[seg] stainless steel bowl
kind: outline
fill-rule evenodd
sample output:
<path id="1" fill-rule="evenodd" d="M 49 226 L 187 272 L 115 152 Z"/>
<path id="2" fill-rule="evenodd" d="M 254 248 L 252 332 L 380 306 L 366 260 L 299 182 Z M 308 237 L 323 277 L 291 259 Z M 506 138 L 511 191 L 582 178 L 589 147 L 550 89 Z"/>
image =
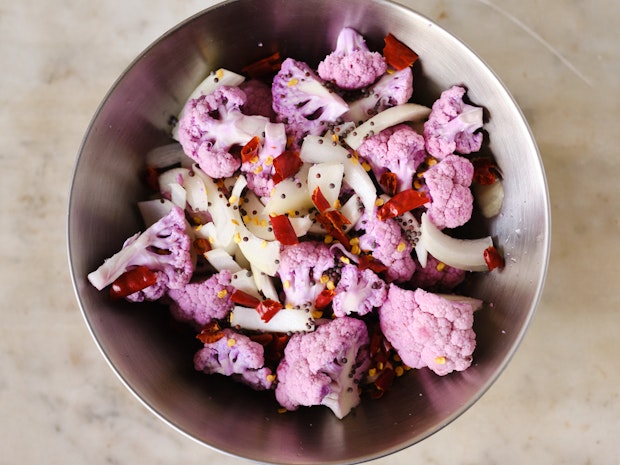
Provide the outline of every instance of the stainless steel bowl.
<path id="1" fill-rule="evenodd" d="M 218 5 L 200 13 L 166 33 L 134 61 L 105 97 L 85 136 L 75 168 L 68 214 L 68 248 L 75 289 L 85 320 L 101 352 L 125 385 L 157 416 L 192 439 L 223 452 L 261 462 L 294 464 L 355 463 L 377 458 L 415 444 L 450 423 L 480 398 L 503 370 L 516 349 L 539 302 L 548 261 L 550 242 L 549 202 L 543 167 L 533 137 L 516 103 L 493 72 L 465 45 L 422 15 L 383 0 L 239 0 Z M 171 116 L 178 114 L 186 97 L 206 73 L 221 66 L 234 70 L 278 50 L 285 56 L 299 57 L 315 65 L 332 48 L 340 28 L 351 25 L 366 37 L 371 48 L 382 49 L 382 39 L 389 31 L 413 48 L 422 57 L 415 67 L 415 100 L 429 105 L 444 88 L 456 83 L 466 83 L 471 100 L 486 107 L 488 148 L 495 156 L 505 176 L 505 202 L 502 214 L 485 224 L 508 259 L 504 271 L 480 275 L 471 283 L 469 293 L 491 304 L 476 314 L 477 346 L 474 365 L 467 371 L 440 378 L 425 370 L 407 373 L 381 401 L 366 401 L 341 422 L 325 408 L 305 408 L 293 413 L 279 414 L 273 396 L 255 392 L 220 377 L 211 377 L 195 372 L 191 363 L 195 347 L 192 336 L 173 324 L 153 305 L 114 303 L 87 283 L 86 275 L 120 248 L 124 239 L 142 228 L 135 204 L 147 194 L 139 179 L 147 150 L 167 142 Z"/>

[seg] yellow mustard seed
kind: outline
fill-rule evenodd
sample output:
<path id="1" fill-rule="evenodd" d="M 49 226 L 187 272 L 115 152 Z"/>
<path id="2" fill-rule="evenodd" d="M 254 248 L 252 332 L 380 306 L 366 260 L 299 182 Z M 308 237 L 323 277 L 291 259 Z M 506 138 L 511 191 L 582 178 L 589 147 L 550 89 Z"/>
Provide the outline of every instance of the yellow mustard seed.
<path id="1" fill-rule="evenodd" d="M 238 231 L 234 236 L 234 242 L 238 244 L 242 241 L 241 235 Z"/>
<path id="2" fill-rule="evenodd" d="M 218 79 L 222 79 L 224 76 L 224 70 L 221 68 L 216 71 L 216 76 Z"/>
<path id="3" fill-rule="evenodd" d="M 368 375 L 369 377 L 373 377 L 377 374 L 377 370 L 374 368 L 370 368 L 368 371 Z"/>
<path id="4" fill-rule="evenodd" d="M 259 221 L 259 225 L 262 227 L 267 227 L 268 225 L 268 221 L 265 219 Z"/>
<path id="5" fill-rule="evenodd" d="M 238 202 L 238 197 L 234 195 L 232 195 L 229 199 L 229 203 L 232 204 L 234 204 Z"/>
<path id="6" fill-rule="evenodd" d="M 322 317 L 323 316 L 323 312 L 318 310 L 316 310 L 312 312 L 312 316 L 314 319 L 318 319 Z"/>
<path id="7" fill-rule="evenodd" d="M 377 198 L 375 202 L 375 206 L 380 207 L 378 206 L 382 206 L 384 204 L 384 200 L 381 198 Z"/>
<path id="8" fill-rule="evenodd" d="M 262 165 L 259 165 L 253 170 L 254 174 L 258 174 L 262 172 L 263 170 L 263 169 Z"/>
<path id="9" fill-rule="evenodd" d="M 270 166 L 273 164 L 273 156 L 268 156 L 265 161 L 265 165 Z"/>
<path id="10" fill-rule="evenodd" d="M 351 245 L 355 245 L 359 244 L 360 241 L 358 237 L 353 237 L 355 238 L 350 239 L 350 243 Z"/>
<path id="11" fill-rule="evenodd" d="M 266 240 L 263 240 L 261 243 L 261 248 L 266 248 L 267 246 L 268 245 Z"/>
<path id="12" fill-rule="evenodd" d="M 404 242 L 400 242 L 397 247 L 397 251 L 399 252 L 403 252 L 406 248 L 406 244 Z"/>
<path id="13" fill-rule="evenodd" d="M 295 308 L 293 307 L 295 306 L 291 303 L 287 303 L 286 305 L 285 303 L 285 308 L 290 310 L 291 309 Z"/>
<path id="14" fill-rule="evenodd" d="M 359 255 L 361 252 L 361 247 L 360 249 L 359 245 L 356 244 L 352 246 L 351 251 L 354 255 Z"/>
<path id="15" fill-rule="evenodd" d="M 439 262 L 436 266 L 436 270 L 440 272 L 444 270 L 446 266 L 446 264 L 442 262 Z"/>
<path id="16" fill-rule="evenodd" d="M 266 380 L 271 383 L 275 381 L 276 377 L 276 375 L 272 374 L 270 374 L 266 376 Z"/>
<path id="17" fill-rule="evenodd" d="M 285 280 L 283 283 L 283 288 L 285 289 L 289 289 L 291 285 L 290 281 L 289 280 Z"/>
<path id="18" fill-rule="evenodd" d="M 234 225 L 239 226 L 239 222 L 237 220 L 233 218 L 232 220 L 231 218 L 231 221 Z"/>
<path id="19" fill-rule="evenodd" d="M 322 275 L 320 279 L 320 281 L 322 284 L 326 284 L 329 280 L 329 277 L 326 275 Z"/>
<path id="20" fill-rule="evenodd" d="M 295 78 L 293 78 L 289 80 L 287 84 L 290 87 L 292 87 L 298 84 L 299 80 Z"/>
<path id="21" fill-rule="evenodd" d="M 217 295 L 219 299 L 220 298 L 225 298 L 228 293 L 229 292 L 225 289 L 221 289 L 223 290 L 218 291 Z"/>
<path id="22" fill-rule="evenodd" d="M 446 362 L 446 358 L 443 356 L 439 356 L 434 359 L 435 363 L 439 364 L 440 365 L 444 365 Z"/>
<path id="23" fill-rule="evenodd" d="M 228 347 L 232 347 L 236 345 L 236 340 L 232 338 L 229 338 L 227 341 L 227 343 Z"/>
<path id="24" fill-rule="evenodd" d="M 420 189 L 422 187 L 422 183 L 418 180 L 414 180 L 413 185 L 414 189 Z"/>
<path id="25" fill-rule="evenodd" d="M 404 374 L 404 370 L 402 366 L 397 366 L 394 371 L 395 371 L 396 376 L 399 377 L 403 375 Z"/>
<path id="26" fill-rule="evenodd" d="M 369 172 L 372 169 L 370 164 L 367 162 L 363 162 L 362 165 L 365 171 Z"/>
<path id="27" fill-rule="evenodd" d="M 333 208 L 336 209 L 340 209 L 341 205 L 341 203 L 339 199 L 337 199 L 334 201 Z"/>
<path id="28" fill-rule="evenodd" d="M 331 244 L 333 241 L 334 240 L 332 236 L 330 235 L 326 235 L 324 238 L 324 243 L 329 244 Z"/>
<path id="29" fill-rule="evenodd" d="M 287 409 L 282 407 L 281 408 L 277 408 L 279 409 L 277 410 L 279 414 L 283 414 L 287 412 Z"/>
<path id="30" fill-rule="evenodd" d="M 429 166 L 433 166 L 437 164 L 438 162 L 435 158 L 431 157 L 428 157 L 426 161 L 426 164 Z"/>
<path id="31" fill-rule="evenodd" d="M 332 290 L 336 287 L 334 282 L 330 280 L 326 283 L 326 287 L 328 290 Z"/>
<path id="32" fill-rule="evenodd" d="M 350 264 L 350 260 L 349 258 L 345 256 L 341 256 L 340 259 L 340 261 L 346 264 Z"/>
<path id="33" fill-rule="evenodd" d="M 245 224 L 246 222 L 246 224 L 250 222 L 251 221 L 251 217 L 248 215 L 244 215 L 242 219 Z"/>

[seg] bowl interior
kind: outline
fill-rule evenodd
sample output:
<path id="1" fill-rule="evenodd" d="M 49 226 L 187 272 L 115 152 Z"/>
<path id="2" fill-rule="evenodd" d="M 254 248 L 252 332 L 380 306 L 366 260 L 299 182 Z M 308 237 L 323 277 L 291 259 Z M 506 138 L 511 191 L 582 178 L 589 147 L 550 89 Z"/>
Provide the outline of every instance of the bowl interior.
<path id="1" fill-rule="evenodd" d="M 485 64 L 461 42 L 423 16 L 395 4 L 378 0 L 239 0 L 218 5 L 191 18 L 164 35 L 135 60 L 106 96 L 85 136 L 75 168 L 69 206 L 68 243 L 71 270 L 79 303 L 94 339 L 112 367 L 129 389 L 154 413 L 191 438 L 229 454 L 264 462 L 293 464 L 359 462 L 382 456 L 416 443 L 449 423 L 475 402 L 500 374 L 518 345 L 539 300 L 548 261 L 550 224 L 547 188 L 540 157 L 525 120 L 509 94 Z M 502 214 L 484 224 L 484 230 L 491 233 L 508 260 L 504 271 L 478 275 L 471 283 L 467 292 L 490 303 L 476 315 L 477 347 L 473 366 L 466 371 L 441 378 L 425 370 L 407 373 L 381 401 L 366 401 L 343 420 L 337 420 L 327 409 L 315 408 L 280 415 L 272 395 L 255 392 L 220 377 L 203 375 L 193 370 L 192 358 L 197 346 L 192 334 L 169 319 L 165 309 L 155 304 L 110 303 L 106 293 L 96 291 L 86 280 L 87 274 L 120 248 L 125 238 L 142 229 L 135 204 L 147 196 L 139 178 L 147 150 L 169 142 L 170 118 L 178 114 L 188 94 L 207 73 L 222 66 L 239 72 L 242 66 L 276 52 L 315 64 L 333 48 L 337 34 L 343 26 L 352 26 L 366 37 L 371 48 L 382 49 L 383 38 L 389 31 L 421 55 L 414 69 L 415 100 L 428 105 L 447 87 L 460 83 L 466 84 L 471 101 L 486 108 L 488 143 L 483 149 L 493 152 L 503 172 L 506 198 Z"/>

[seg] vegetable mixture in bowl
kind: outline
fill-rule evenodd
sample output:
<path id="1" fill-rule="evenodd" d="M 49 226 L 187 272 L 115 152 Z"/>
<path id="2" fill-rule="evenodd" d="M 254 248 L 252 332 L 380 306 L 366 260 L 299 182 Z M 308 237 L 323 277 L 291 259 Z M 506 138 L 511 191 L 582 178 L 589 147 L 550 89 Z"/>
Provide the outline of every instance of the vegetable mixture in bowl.
<path id="1" fill-rule="evenodd" d="M 100 158 L 92 159 L 106 168 L 102 175 L 120 188 L 114 194 L 121 215 L 107 208 L 75 209 L 84 202 L 75 198 L 81 167 L 78 161 L 70 214 L 70 252 L 74 263 L 77 251 L 71 213 L 106 235 L 125 236 L 115 250 L 112 243 L 72 268 L 78 294 L 93 334 L 116 371 L 145 404 L 181 431 L 207 444 L 237 455 L 277 463 L 366 460 L 411 444 L 453 419 L 477 398 L 497 375 L 520 338 L 536 300 L 546 264 L 545 183 L 533 203 L 544 218 L 527 261 L 535 259 L 529 289 L 518 291 L 509 281 L 524 272 L 515 239 L 514 214 L 525 193 L 513 183 L 515 161 L 504 152 L 502 120 L 515 117 L 534 173 L 542 174 L 534 144 L 518 112 L 497 104 L 497 94 L 479 92 L 480 80 L 490 80 L 505 92 L 473 54 L 465 56 L 478 72 L 432 80 L 436 60 L 419 34 L 437 34 L 432 23 L 408 10 L 405 22 L 346 21 L 346 15 L 331 19 L 332 40 L 317 39 L 317 51 L 306 56 L 289 43 L 291 33 L 280 31 L 267 41 L 262 36 L 244 62 L 216 54 L 218 66 L 206 69 L 198 84 L 186 89 L 176 112 L 150 138 L 143 129 L 138 144 L 124 133 L 137 130 L 110 119 L 132 167 L 122 172 Z M 251 438 L 240 450 L 208 425 L 215 418 L 244 423 L 245 435 L 266 429 L 304 438 L 278 451 Z M 196 25 L 209 18 L 209 10 L 185 24 L 193 34 L 183 35 L 183 27 L 153 47 L 163 47 L 172 39 L 212 47 L 196 38 Z M 136 62 L 143 74 L 123 77 L 133 86 L 156 68 L 160 55 L 147 53 Z M 226 17 L 241 7 L 246 15 L 261 2 L 240 0 L 210 10 Z M 144 99 L 146 107 L 134 108 L 136 120 L 162 119 L 156 105 Z M 401 8 L 381 2 L 361 2 L 350 8 L 398 12 Z M 120 111 L 114 89 L 100 110 L 99 119 Z M 195 59 L 168 64 L 179 77 L 198 66 Z M 462 53 L 472 53 L 441 30 L 436 38 Z M 94 125 L 80 155 L 95 150 L 99 129 Z M 376 448 L 351 437 L 361 430 L 380 439 Z M 404 427 L 384 437 L 386 414 Z M 172 392 L 178 403 L 196 408 L 195 416 L 167 401 Z M 519 317 L 513 314 L 515 294 L 524 301 Z M 324 450 L 306 452 L 306 441 Z M 93 188 L 103 194 L 108 188 L 96 182 Z M 123 110 L 124 118 L 132 119 L 132 107 Z M 407 20 L 418 27 L 410 33 Z M 193 376 L 180 367 L 192 366 Z"/>
<path id="2" fill-rule="evenodd" d="M 446 231 L 469 223 L 474 207 L 471 183 L 494 187 L 493 205 L 484 204 L 485 211 L 500 212 L 503 192 L 494 159 L 486 157 L 475 158 L 483 143 L 483 110 L 464 101 L 466 89 L 458 84 L 444 91 L 430 108 L 410 102 L 413 92 L 413 65 L 419 56 L 389 33 L 382 53 L 369 50 L 363 35 L 348 26 L 339 32 L 335 49 L 320 62 L 316 71 L 303 61 L 276 55 L 245 67 L 246 77 L 225 69 L 217 69 L 193 92 L 173 132 L 178 141 L 147 153 L 147 172 L 157 198 L 138 204 L 149 229 L 126 240 L 122 250 L 89 275 L 90 282 L 99 290 L 111 285 L 110 296 L 135 302 L 159 300 L 169 305 L 174 318 L 192 325 L 204 346 L 193 357 L 196 370 L 229 376 L 258 390 L 272 390 L 283 408 L 294 411 L 301 406 L 326 405 L 341 419 L 357 406 L 364 390 L 373 398 L 381 397 L 396 378 L 411 368 L 429 368 L 439 376 L 470 367 L 475 346 L 474 311 L 482 304 L 477 299 L 452 293 L 470 272 L 489 271 L 502 266 L 503 260 L 489 237 L 473 240 L 453 239 Z"/>

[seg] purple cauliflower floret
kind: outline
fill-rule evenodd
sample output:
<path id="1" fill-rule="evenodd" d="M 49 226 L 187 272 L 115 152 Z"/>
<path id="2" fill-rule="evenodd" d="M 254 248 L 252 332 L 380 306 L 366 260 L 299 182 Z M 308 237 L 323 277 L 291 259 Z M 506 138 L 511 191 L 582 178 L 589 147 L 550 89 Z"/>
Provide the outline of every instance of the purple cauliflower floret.
<path id="1" fill-rule="evenodd" d="M 125 272 L 139 266 L 145 266 L 157 275 L 157 282 L 152 286 L 129 296 L 130 301 L 156 300 L 163 296 L 166 290 L 182 288 L 190 281 L 194 270 L 194 262 L 192 256 L 192 242 L 187 232 L 184 211 L 175 205 L 168 214 L 149 227 L 143 233 L 138 233 L 126 240 L 121 250 L 107 260 L 95 271 L 89 274 L 88 278 L 92 285 L 100 290 L 111 284 Z"/>
<path id="2" fill-rule="evenodd" d="M 271 369 L 265 366 L 264 348 L 260 343 L 253 341 L 248 337 L 228 328 L 223 330 L 224 336 L 212 343 L 207 343 L 194 355 L 194 365 L 196 370 L 209 374 L 219 374 L 228 376 L 251 387 L 256 390 L 265 390 L 270 389 L 275 378 Z"/>
<path id="3" fill-rule="evenodd" d="M 351 121 L 358 124 L 367 120 L 385 109 L 406 103 L 411 99 L 413 92 L 413 73 L 411 68 L 408 67 L 401 70 L 386 74 L 364 92 L 364 96 L 349 103 L 349 111 L 342 117 L 346 121 Z"/>
<path id="4" fill-rule="evenodd" d="M 369 163 L 378 180 L 387 171 L 394 173 L 398 178 L 397 192 L 412 188 L 413 179 L 419 165 L 426 159 L 426 152 L 424 146 L 424 138 L 413 129 L 405 124 L 400 124 L 384 130 L 366 139 L 358 149 L 358 154 Z"/>
<path id="5" fill-rule="evenodd" d="M 386 281 L 405 282 L 410 280 L 415 270 L 415 263 L 411 255 L 412 251 L 412 245 L 407 239 L 397 222 L 393 219 L 379 220 L 374 213 L 369 214 L 365 213 L 362 217 L 357 227 L 366 231 L 359 237 L 360 241 L 359 245 L 362 250 L 371 252 L 373 257 L 378 260 L 387 267 L 386 276 Z"/>
<path id="6" fill-rule="evenodd" d="M 210 93 L 190 100 L 185 108 L 184 114 L 179 123 L 178 139 L 187 155 L 199 164 L 200 168 L 212 178 L 222 178 L 232 176 L 241 164 L 240 156 L 231 151 L 235 147 L 241 147 L 251 140 L 254 136 L 260 136 L 269 120 L 265 117 L 256 115 L 248 116 L 243 114 L 240 108 L 246 101 L 246 94 L 239 87 L 222 86 Z"/>
<path id="7" fill-rule="evenodd" d="M 360 403 L 358 385 L 364 373 L 370 365 L 368 350 L 369 338 L 367 327 L 363 321 L 349 317 L 343 317 L 330 320 L 322 324 L 313 333 L 298 333 L 292 336 L 284 351 L 284 356 L 277 369 L 277 377 L 278 381 L 275 392 L 277 401 L 288 410 L 295 410 L 300 406 L 324 405 L 330 408 L 339 419 L 343 418 L 356 406 Z"/>
<path id="8" fill-rule="evenodd" d="M 383 56 L 379 53 L 370 51 L 362 35 L 351 28 L 343 28 L 338 36 L 335 50 L 324 58 L 318 65 L 318 75 L 324 80 L 333 82 L 340 88 L 349 90 L 362 88 L 372 84 L 387 71 L 387 64 Z"/>
<path id="9" fill-rule="evenodd" d="M 334 267 L 334 257 L 325 243 L 317 241 L 305 241 L 295 245 L 283 246 L 280 255 L 280 262 L 278 268 L 278 274 L 282 283 L 285 296 L 286 303 L 301 307 L 313 305 L 317 297 L 325 287 L 323 276 L 326 271 Z"/>
<path id="10" fill-rule="evenodd" d="M 250 79 L 245 81 L 238 87 L 246 93 L 246 100 L 241 109 L 245 115 L 259 115 L 274 120 L 275 116 L 272 106 L 272 98 L 271 87 L 265 83 L 257 79 Z"/>
<path id="11" fill-rule="evenodd" d="M 446 292 L 453 289 L 463 282 L 466 275 L 466 271 L 452 267 L 441 262 L 431 255 L 427 254 L 426 265 L 424 268 L 416 261 L 416 269 L 410 283 L 411 287 L 422 288 L 428 291 L 433 290 Z"/>
<path id="12" fill-rule="evenodd" d="M 260 197 L 269 197 L 274 186 L 272 175 L 274 171 L 273 160 L 284 152 L 287 141 L 287 137 L 284 124 L 280 123 L 268 123 L 265 127 L 265 133 L 264 140 L 254 160 L 247 161 L 242 163 L 241 169 L 246 175 L 249 188 Z"/>
<path id="13" fill-rule="evenodd" d="M 165 295 L 168 290 L 168 285 L 167 287 L 168 280 L 167 276 L 162 271 L 153 271 L 157 278 L 156 283 L 141 290 L 133 293 L 125 297 L 126 300 L 134 303 L 148 301 L 154 301 L 159 299 Z"/>
<path id="14" fill-rule="evenodd" d="M 446 228 L 454 228 L 465 224 L 471 217 L 473 209 L 473 195 L 470 189 L 474 172 L 473 164 L 466 158 L 456 155 L 449 155 L 441 161 L 427 170 L 424 174 L 427 192 L 431 199 L 431 204 L 427 204 L 429 220 L 440 229 Z"/>
<path id="15" fill-rule="evenodd" d="M 426 142 L 426 148 L 429 154 L 440 160 L 452 153 L 468 154 L 480 150 L 483 138 L 482 132 L 476 132 L 483 124 L 483 112 L 482 108 L 463 103 L 463 97 L 466 91 L 464 87 L 454 86 L 442 92 L 439 99 L 434 102 L 428 119 L 424 125 L 424 134 Z"/>
<path id="16" fill-rule="evenodd" d="M 476 344 L 473 328 L 473 307 L 471 302 L 450 300 L 421 289 L 413 291 L 404 289 L 392 284 L 389 289 L 387 300 L 379 310 L 380 327 L 383 333 L 405 364 L 412 368 L 428 367 L 437 374 L 442 376 L 454 371 L 463 371 L 471 365 L 473 352 Z"/>
<path id="17" fill-rule="evenodd" d="M 341 269 L 341 274 L 340 279 L 335 289 L 335 295 L 332 301 L 332 305 L 335 316 L 340 317 L 354 313 L 361 315 L 369 314 L 373 309 L 381 306 L 384 302 L 387 296 L 387 287 L 384 281 L 377 276 L 372 270 L 368 269 L 360 270 L 356 265 L 348 264 Z"/>
<path id="18" fill-rule="evenodd" d="M 272 85 L 273 107 L 279 121 L 284 122 L 286 126 L 287 132 L 292 139 L 292 147 L 298 147 L 306 135 L 321 135 L 345 113 L 349 108 L 347 104 L 340 96 L 326 88 L 323 81 L 310 67 L 307 63 L 288 58 L 283 61 L 280 70 L 273 79 Z"/>
<path id="19" fill-rule="evenodd" d="M 191 323 L 198 328 L 202 327 L 213 320 L 225 318 L 234 307 L 231 296 L 235 288 L 231 285 L 232 273 L 227 270 L 222 270 L 205 279 L 191 282 L 179 289 L 172 289 L 168 291 L 168 296 L 172 301 L 170 308 L 171 314 L 179 321 Z"/>

